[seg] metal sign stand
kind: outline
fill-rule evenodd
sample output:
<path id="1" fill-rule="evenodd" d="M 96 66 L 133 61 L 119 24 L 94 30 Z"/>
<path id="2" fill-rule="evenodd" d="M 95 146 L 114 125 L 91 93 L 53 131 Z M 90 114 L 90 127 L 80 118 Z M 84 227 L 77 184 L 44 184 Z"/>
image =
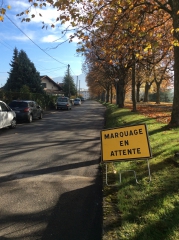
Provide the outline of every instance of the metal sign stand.
<path id="1" fill-rule="evenodd" d="M 106 185 L 109 186 L 118 186 L 118 184 L 108 184 L 108 174 L 107 167 L 107 163 L 105 164 L 106 166 Z"/>
<path id="2" fill-rule="evenodd" d="M 139 184 L 138 179 L 137 181 L 136 171 L 132 170 L 121 170 L 119 173 L 119 182 L 121 185 L 122 179 L 122 172 L 132 172 L 134 173 L 134 177 L 137 184 Z M 109 186 L 117 186 L 120 184 L 108 184 L 108 175 L 107 166 L 107 162 L 106 165 L 106 185 Z M 149 161 L 147 158 L 147 162 L 148 170 L 149 179 L 148 183 L 152 182 L 151 181 L 151 177 L 150 168 Z"/>
<path id="3" fill-rule="evenodd" d="M 119 179 L 120 181 L 119 182 L 121 183 L 122 176 L 122 172 L 133 172 L 134 174 L 135 179 L 137 184 L 139 184 L 139 183 L 136 176 L 136 171 L 132 170 L 123 170 L 119 172 Z"/>

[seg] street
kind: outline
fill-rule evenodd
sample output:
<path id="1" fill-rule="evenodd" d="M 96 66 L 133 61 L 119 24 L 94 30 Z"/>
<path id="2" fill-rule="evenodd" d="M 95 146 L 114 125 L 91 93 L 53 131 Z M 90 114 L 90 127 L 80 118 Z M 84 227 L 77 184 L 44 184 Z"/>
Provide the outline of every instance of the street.
<path id="1" fill-rule="evenodd" d="M 31 123 L 19 123 L 16 129 L 0 129 L 0 239 L 27 240 L 100 240 L 102 237 L 102 181 L 99 168 L 100 156 L 100 132 L 104 125 L 104 114 L 105 108 L 100 104 L 94 101 L 86 101 L 80 106 L 73 106 L 72 110 L 58 110 L 50 111 L 44 115 L 43 120 L 35 120 Z"/>

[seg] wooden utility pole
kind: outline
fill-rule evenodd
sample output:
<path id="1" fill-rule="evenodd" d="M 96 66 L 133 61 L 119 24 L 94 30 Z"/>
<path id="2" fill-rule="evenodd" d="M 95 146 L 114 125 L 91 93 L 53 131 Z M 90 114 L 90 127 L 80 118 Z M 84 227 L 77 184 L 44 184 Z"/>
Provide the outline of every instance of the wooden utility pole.
<path id="1" fill-rule="evenodd" d="M 78 77 L 77 75 L 76 88 L 76 98 L 78 94 Z"/>
<path id="2" fill-rule="evenodd" d="M 79 81 L 79 96 L 80 94 L 80 79 Z"/>
<path id="3" fill-rule="evenodd" d="M 70 65 L 68 63 L 68 74 L 69 86 L 69 95 L 68 93 L 70 99 L 70 94 L 71 96 L 70 91 L 70 76 L 69 71 Z"/>

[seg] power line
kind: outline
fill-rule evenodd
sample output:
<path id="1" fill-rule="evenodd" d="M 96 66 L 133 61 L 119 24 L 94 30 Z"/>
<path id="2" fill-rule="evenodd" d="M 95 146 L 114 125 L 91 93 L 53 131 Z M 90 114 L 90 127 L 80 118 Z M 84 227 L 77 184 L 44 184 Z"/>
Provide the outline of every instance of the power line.
<path id="1" fill-rule="evenodd" d="M 4 44 L 0 39 L 0 43 L 6 47 L 7 48 L 11 50 L 12 52 L 12 49 Z M 6 44 L 7 44 L 7 43 L 6 42 Z"/>
<path id="2" fill-rule="evenodd" d="M 71 67 L 70 68 L 70 69 L 74 75 L 76 75 L 73 71 Z"/>
<path id="3" fill-rule="evenodd" d="M 67 66 L 64 66 L 62 67 L 53 68 L 47 69 L 45 67 L 44 72 L 46 70 L 55 71 L 65 68 Z"/>
<path id="4" fill-rule="evenodd" d="M 16 28 L 18 28 L 28 39 L 42 51 L 47 55 L 53 59 L 54 60 L 60 63 L 60 64 L 64 64 L 63 65 L 67 66 L 67 64 L 65 64 L 59 61 L 50 55 L 46 52 L 39 46 L 27 35 L 11 20 L 7 15 L 8 14 L 5 14 L 6 16 L 9 20 L 9 22 L 10 20 L 12 24 L 16 26 Z"/>
<path id="5" fill-rule="evenodd" d="M 49 71 L 45 70 L 41 70 L 41 72 L 45 72 L 44 71 L 47 73 L 57 72 L 58 71 L 59 73 L 59 69 L 57 70 L 51 70 Z"/>
<path id="6" fill-rule="evenodd" d="M 67 67 L 65 66 L 67 65 L 60 67 L 52 68 L 48 69 L 43 67 L 45 66 L 43 66 L 38 63 L 37 65 L 36 63 L 37 68 L 43 70 L 41 71 L 50 70 L 54 70 L 58 69 L 59 70 Z"/>

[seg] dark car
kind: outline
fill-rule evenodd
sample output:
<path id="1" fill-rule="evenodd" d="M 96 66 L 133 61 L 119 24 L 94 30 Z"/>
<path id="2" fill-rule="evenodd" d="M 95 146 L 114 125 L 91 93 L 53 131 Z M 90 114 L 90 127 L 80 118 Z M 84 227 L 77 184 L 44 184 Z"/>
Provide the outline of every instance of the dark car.
<path id="1" fill-rule="evenodd" d="M 27 100 L 13 100 L 9 105 L 9 106 L 16 114 L 16 119 L 19 120 L 26 121 L 30 123 L 34 119 L 39 118 L 37 119 L 42 119 L 43 115 L 43 110 L 35 101 Z"/>

